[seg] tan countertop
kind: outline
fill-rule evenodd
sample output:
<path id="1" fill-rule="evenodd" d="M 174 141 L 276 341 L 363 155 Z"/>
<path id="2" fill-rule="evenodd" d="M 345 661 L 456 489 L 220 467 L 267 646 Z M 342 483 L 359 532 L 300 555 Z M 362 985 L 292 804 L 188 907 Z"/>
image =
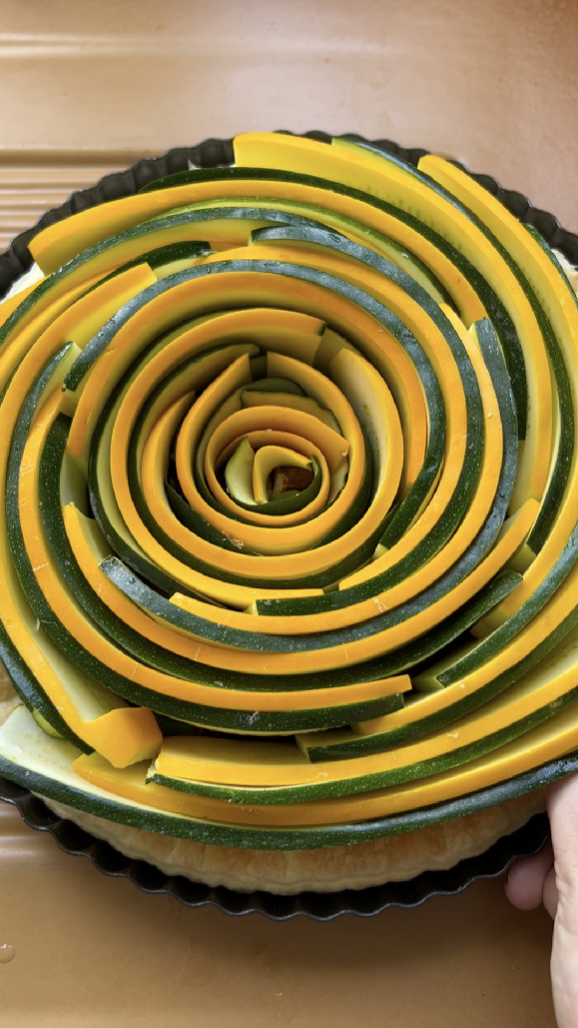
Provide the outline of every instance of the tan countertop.
<path id="1" fill-rule="evenodd" d="M 578 8 L 565 0 L 492 0 L 475 5 L 458 0 L 316 0 L 215 0 L 165 0 L 163 6 L 151 0 L 54 0 L 50 2 L 2 0 L 0 26 L 0 135 L 4 162 L 29 157 L 76 162 L 82 154 L 99 155 L 100 162 L 133 154 L 156 154 L 171 146 L 196 142 L 209 135 L 228 137 L 240 131 L 286 128 L 298 131 L 318 128 L 337 133 L 354 130 L 373 138 L 390 137 L 405 146 L 420 146 L 463 159 L 472 170 L 492 173 L 507 187 L 521 189 L 537 204 L 558 215 L 567 228 L 578 230 L 578 203 L 574 182 L 578 165 Z"/>
<path id="2" fill-rule="evenodd" d="M 162 7 L 151 0 L 79 0 L 75 3 L 2 0 L 0 26 L 0 245 L 76 188 L 137 157 L 215 136 L 256 129 L 354 131 L 459 157 L 473 170 L 488 172 L 557 215 L 565 226 L 578 231 L 578 133 L 578 7 L 560 0 L 491 0 L 480 6 L 457 0 L 318 0 L 314 5 L 303 0 L 166 0 Z M 280 925 L 254 915 L 236 920 L 210 909 L 186 910 L 171 899 L 145 896 L 129 882 L 101 877 L 87 861 L 62 854 L 50 838 L 25 828 L 13 808 L 0 806 L 0 1028 L 99 1028 L 201 1025 L 205 1028 L 292 1026 L 396 1025 L 400 1028 L 553 1028 L 548 975 L 550 921 L 542 911 L 524 915 L 508 907 L 500 881 L 478 883 L 459 898 L 434 900 L 414 911 L 390 911 L 369 920 L 345 917 L 326 925 L 301 919 Z"/>
<path id="3" fill-rule="evenodd" d="M 506 904 L 501 881 L 479 882 L 460 897 L 434 899 L 416 910 L 391 910 L 368 920 L 347 915 L 325 925 L 302 918 L 277 924 L 255 914 L 236 919 L 209 908 L 190 911 L 171 898 L 146 896 L 127 880 L 102 877 L 86 859 L 64 855 L 49 836 L 27 829 L 14 809 L 0 804 L 0 946 L 11 946 L 16 954 L 9 964 L 0 964 L 0 1025 L 4 1028 L 170 1028 L 269 1028 L 273 1026 L 345 1028 L 353 1023 L 368 1028 L 491 1028 L 555 1028 L 549 995 L 548 956 L 551 923 L 543 910 L 524 915 Z"/>

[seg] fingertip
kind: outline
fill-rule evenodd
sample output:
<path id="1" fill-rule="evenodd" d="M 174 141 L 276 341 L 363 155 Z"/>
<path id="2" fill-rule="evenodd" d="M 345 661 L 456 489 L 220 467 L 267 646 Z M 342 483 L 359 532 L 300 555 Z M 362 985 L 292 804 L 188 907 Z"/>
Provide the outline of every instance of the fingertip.
<path id="1" fill-rule="evenodd" d="M 541 890 L 539 884 L 529 886 L 526 881 L 520 882 L 518 876 L 508 877 L 505 886 L 505 893 L 507 898 L 512 905 L 518 909 L 523 910 L 531 910 L 536 908 L 540 903 L 540 896 Z"/>
<path id="2" fill-rule="evenodd" d="M 547 843 L 539 853 L 532 857 L 519 860 L 514 863 L 510 869 L 505 886 L 506 897 L 517 909 L 528 910 L 534 909 L 542 903 L 544 883 L 550 870 L 553 866 L 553 853 L 551 843 Z"/>

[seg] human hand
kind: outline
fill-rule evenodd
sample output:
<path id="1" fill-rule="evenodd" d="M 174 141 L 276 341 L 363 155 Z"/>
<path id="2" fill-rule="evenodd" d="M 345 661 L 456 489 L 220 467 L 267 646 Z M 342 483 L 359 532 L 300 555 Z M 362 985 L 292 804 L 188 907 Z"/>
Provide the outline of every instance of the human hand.
<path id="1" fill-rule="evenodd" d="M 554 921 L 551 961 L 551 974 L 554 1005 L 559 1028 L 578 1028 L 578 775 L 573 775 L 549 787 L 547 797 L 552 839 L 536 856 L 518 861 L 510 869 L 506 885 L 506 895 L 513 905 L 523 910 L 533 909 L 542 902 Z"/>

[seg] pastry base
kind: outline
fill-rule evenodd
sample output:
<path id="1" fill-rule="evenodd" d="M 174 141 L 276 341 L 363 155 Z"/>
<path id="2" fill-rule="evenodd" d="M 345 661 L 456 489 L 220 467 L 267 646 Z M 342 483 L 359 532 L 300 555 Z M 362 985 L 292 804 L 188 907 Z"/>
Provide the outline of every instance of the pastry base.
<path id="1" fill-rule="evenodd" d="M 426 828 L 353 845 L 302 851 L 249 850 L 215 846 L 153 833 L 118 824 L 43 797 L 48 807 L 61 817 L 72 820 L 95 837 L 105 840 L 128 857 L 149 862 L 168 875 L 181 875 L 210 887 L 223 886 L 238 892 L 261 890 L 281 895 L 293 895 L 304 891 L 331 892 L 347 889 L 360 889 L 413 878 L 425 871 L 449 869 L 463 859 L 483 853 L 499 839 L 523 826 L 533 815 L 546 810 L 545 789 L 539 789 L 494 807 Z"/>

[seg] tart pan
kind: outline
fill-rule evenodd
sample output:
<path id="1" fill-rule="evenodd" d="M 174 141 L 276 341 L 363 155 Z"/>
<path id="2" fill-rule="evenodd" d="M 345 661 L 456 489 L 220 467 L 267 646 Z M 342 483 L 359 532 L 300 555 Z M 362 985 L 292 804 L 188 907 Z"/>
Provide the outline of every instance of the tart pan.
<path id="1" fill-rule="evenodd" d="M 547 814 L 536 814 L 525 826 L 499 840 L 483 854 L 463 860 L 449 870 L 425 872 L 411 880 L 363 889 L 322 894 L 307 892 L 294 896 L 277 896 L 266 892 L 240 893 L 222 887 L 212 888 L 179 876 L 168 876 L 152 865 L 124 856 L 109 844 L 95 838 L 71 821 L 58 817 L 36 795 L 0 776 L 0 798 L 17 806 L 26 824 L 35 829 L 49 832 L 64 851 L 70 854 L 87 856 L 98 871 L 106 875 L 129 878 L 140 890 L 148 893 L 174 896 L 182 904 L 189 907 L 214 906 L 223 912 L 234 915 L 260 913 L 273 920 L 284 921 L 302 914 L 319 921 L 329 921 L 345 913 L 370 916 L 391 907 L 416 907 L 432 896 L 456 895 L 476 880 L 497 877 L 504 873 L 515 859 L 536 854 L 550 836 Z M 33 264 L 27 243 L 41 230 L 77 212 L 107 201 L 131 195 L 154 180 L 189 168 L 225 166 L 233 163 L 232 140 L 209 139 L 193 147 L 173 148 L 161 157 L 141 159 L 125 171 L 107 175 L 89 189 L 76 192 L 61 206 L 45 213 L 34 227 L 16 236 L 7 252 L 0 256 L 0 296 L 4 295 L 12 285 Z M 571 263 L 578 265 L 578 236 L 562 228 L 555 216 L 537 208 L 520 192 L 504 189 L 492 176 L 472 173 L 458 162 L 454 162 L 494 196 L 522 222 L 535 226 L 551 246 L 561 251 Z M 429 151 L 417 148 L 405 149 L 390 140 L 375 140 L 374 145 L 402 157 L 417 166 L 419 159 Z M 330 142 L 332 136 L 318 130 L 303 135 L 324 142 Z M 560 761 L 547 767 L 556 778 Z M 348 134 L 348 139 L 363 140 L 358 134 Z"/>
<path id="2" fill-rule="evenodd" d="M 483 854 L 463 860 L 449 870 L 425 872 L 405 882 L 395 882 L 359 890 L 348 889 L 333 893 L 304 892 L 293 896 L 274 895 L 263 891 L 243 893 L 193 882 L 182 876 L 169 876 L 151 864 L 125 856 L 108 843 L 97 839 L 71 821 L 61 818 L 49 809 L 41 799 L 24 788 L 0 776 L 0 799 L 16 806 L 28 827 L 50 833 L 63 851 L 71 855 L 88 857 L 96 869 L 105 875 L 128 878 L 143 892 L 159 895 L 172 895 L 185 906 L 196 908 L 208 905 L 232 915 L 259 913 L 274 921 L 285 921 L 302 914 L 316 921 L 330 921 L 343 914 L 374 915 L 390 907 L 417 907 L 433 896 L 457 895 L 476 880 L 501 876 L 516 858 L 532 855 L 539 851 L 550 835 L 547 814 L 537 814 L 523 827 L 499 840 Z"/>

